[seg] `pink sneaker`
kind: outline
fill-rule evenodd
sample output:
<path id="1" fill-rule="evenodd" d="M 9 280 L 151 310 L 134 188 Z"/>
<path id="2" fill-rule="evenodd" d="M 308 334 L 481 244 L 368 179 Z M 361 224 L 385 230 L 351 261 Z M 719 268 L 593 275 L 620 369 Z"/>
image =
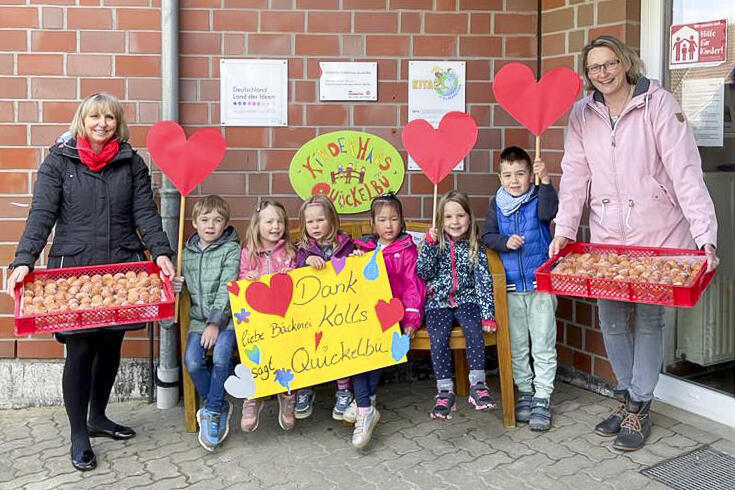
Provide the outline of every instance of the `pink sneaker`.
<path id="1" fill-rule="evenodd" d="M 251 432 L 256 430 L 258 426 L 260 414 L 263 408 L 263 402 L 260 400 L 246 400 L 243 404 L 241 423 L 241 430 L 244 432 Z"/>
<path id="2" fill-rule="evenodd" d="M 280 393 L 277 397 L 279 409 L 279 413 L 278 418 L 279 424 L 284 431 L 289 431 L 293 429 L 295 424 L 295 407 L 296 397 L 294 393 L 290 394 Z"/>

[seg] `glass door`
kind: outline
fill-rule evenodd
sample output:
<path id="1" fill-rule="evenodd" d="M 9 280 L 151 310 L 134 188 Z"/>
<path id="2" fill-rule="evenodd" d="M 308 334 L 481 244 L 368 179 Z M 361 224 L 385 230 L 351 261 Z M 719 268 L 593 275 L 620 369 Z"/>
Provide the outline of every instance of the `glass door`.
<path id="1" fill-rule="evenodd" d="M 721 262 L 718 272 L 697 306 L 692 309 L 671 309 L 664 348 L 665 354 L 663 373 L 655 392 L 657 398 L 673 405 L 735 427 L 735 252 L 735 120 L 735 3 L 731 0 L 643 0 L 641 14 L 641 56 L 648 66 L 649 76 L 660 80 L 677 98 L 697 140 L 706 183 L 714 202 L 718 219 L 718 252 Z"/>

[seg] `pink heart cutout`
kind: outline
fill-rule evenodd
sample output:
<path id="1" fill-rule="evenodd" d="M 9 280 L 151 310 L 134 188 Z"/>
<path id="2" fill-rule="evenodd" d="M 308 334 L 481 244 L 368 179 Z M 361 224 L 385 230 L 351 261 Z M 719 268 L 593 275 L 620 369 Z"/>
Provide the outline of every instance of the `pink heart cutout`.
<path id="1" fill-rule="evenodd" d="M 402 142 L 409 154 L 433 184 L 438 185 L 452 170 L 459 162 L 467 156 L 474 146 L 477 140 L 477 125 L 473 117 L 465 113 L 456 111 L 445 114 L 440 123 L 438 129 L 434 129 L 430 123 L 423 119 L 413 120 L 406 125 L 402 132 Z"/>
<path id="2" fill-rule="evenodd" d="M 173 183 L 183 196 L 187 195 L 205 180 L 207 176 L 215 170 L 224 157 L 226 150 L 226 143 L 219 131 L 210 128 L 197 131 L 187 140 L 184 130 L 180 125 L 172 121 L 161 121 L 153 126 L 149 131 L 146 138 L 146 145 L 154 162 Z"/>
<path id="3" fill-rule="evenodd" d="M 495 77 L 492 87 L 493 92 L 498 103 L 515 119 L 522 124 L 534 135 L 539 136 L 571 107 L 579 94 L 581 87 L 581 82 L 578 74 L 568 67 L 557 67 L 544 74 L 537 83 L 532 69 L 523 63 L 509 63 L 501 68 Z"/>

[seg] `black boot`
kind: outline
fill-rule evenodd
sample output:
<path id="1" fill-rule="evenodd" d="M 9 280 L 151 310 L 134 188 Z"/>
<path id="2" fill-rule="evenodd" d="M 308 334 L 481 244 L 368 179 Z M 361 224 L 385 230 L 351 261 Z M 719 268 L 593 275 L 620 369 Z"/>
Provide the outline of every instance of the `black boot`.
<path id="1" fill-rule="evenodd" d="M 644 402 L 637 402 L 632 400 L 628 400 L 626 407 L 628 414 L 621 424 L 621 429 L 613 444 L 613 448 L 623 451 L 634 451 L 641 448 L 650 434 L 652 425 L 652 421 L 650 415 L 651 400 Z"/>
<path id="2" fill-rule="evenodd" d="M 626 407 L 626 403 L 628 400 L 628 390 L 614 390 L 613 394 L 615 399 L 620 402 L 611 412 L 606 419 L 599 423 L 595 427 L 595 433 L 604 437 L 610 437 L 615 436 L 621 431 L 621 423 L 627 415 Z"/>

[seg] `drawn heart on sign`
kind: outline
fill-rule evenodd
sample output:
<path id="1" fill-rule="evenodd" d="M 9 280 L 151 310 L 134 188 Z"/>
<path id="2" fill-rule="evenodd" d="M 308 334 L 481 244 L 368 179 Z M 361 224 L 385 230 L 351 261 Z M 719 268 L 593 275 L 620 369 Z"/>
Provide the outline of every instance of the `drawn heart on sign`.
<path id="1" fill-rule="evenodd" d="M 391 344 L 391 355 L 393 360 L 398 362 L 403 359 L 406 354 L 410 348 L 410 339 L 408 335 L 403 335 L 396 331 L 394 331 Z"/>
<path id="2" fill-rule="evenodd" d="M 332 257 L 330 260 L 331 263 L 335 272 L 335 275 L 339 275 L 340 273 L 343 269 L 346 263 L 346 257 L 336 258 L 338 257 Z"/>
<path id="3" fill-rule="evenodd" d="M 240 288 L 238 282 L 233 280 L 228 283 L 227 287 L 227 291 L 234 295 L 235 296 L 239 296 L 240 292 Z"/>
<path id="4" fill-rule="evenodd" d="M 319 331 L 315 333 L 315 351 L 317 350 L 322 339 L 323 335 L 323 331 Z"/>
<path id="5" fill-rule="evenodd" d="M 245 294 L 246 299 L 251 308 L 263 314 L 271 314 L 284 317 L 291 302 L 293 291 L 293 279 L 287 274 L 278 273 L 271 276 L 270 287 L 262 282 L 254 282 L 247 287 Z"/>
<path id="6" fill-rule="evenodd" d="M 438 185 L 452 170 L 459 162 L 467 156 L 476 143 L 478 130 L 474 118 L 466 113 L 455 111 L 445 114 L 439 124 L 438 129 L 434 129 L 430 123 L 423 119 L 417 119 L 410 122 L 404 127 L 401 135 L 403 144 L 409 154 L 433 184 Z"/>
<path id="7" fill-rule="evenodd" d="M 259 365 L 260 357 L 260 351 L 258 345 L 254 345 L 250 348 L 245 348 L 245 352 L 248 359 L 252 362 L 257 365 Z"/>
<path id="8" fill-rule="evenodd" d="M 497 102 L 515 119 L 522 124 L 534 135 L 539 136 L 572 106 L 581 88 L 581 82 L 578 74 L 568 67 L 558 67 L 550 70 L 537 82 L 534 74 L 530 67 L 521 63 L 509 63 L 501 68 L 496 75 L 492 85 L 492 89 Z"/>
<path id="9" fill-rule="evenodd" d="M 400 299 L 396 298 L 392 298 L 389 303 L 388 303 L 383 300 L 378 301 L 375 307 L 376 314 L 377 314 L 382 331 L 385 332 L 398 322 L 403 319 L 404 313 L 404 306 Z"/>
<path id="10" fill-rule="evenodd" d="M 226 143 L 219 131 L 209 128 L 197 131 L 187 139 L 183 128 L 174 121 L 162 121 L 155 124 L 148 132 L 146 139 L 146 146 L 154 162 L 173 183 L 183 196 L 186 196 L 202 182 L 215 170 L 224 157 L 226 150 Z"/>
<path id="11" fill-rule="evenodd" d="M 235 398 L 244 399 L 250 399 L 254 397 L 255 393 L 255 385 L 252 371 L 246 366 L 242 364 L 238 364 L 234 369 L 235 374 L 228 377 L 225 381 L 224 386 L 226 391 Z"/>

